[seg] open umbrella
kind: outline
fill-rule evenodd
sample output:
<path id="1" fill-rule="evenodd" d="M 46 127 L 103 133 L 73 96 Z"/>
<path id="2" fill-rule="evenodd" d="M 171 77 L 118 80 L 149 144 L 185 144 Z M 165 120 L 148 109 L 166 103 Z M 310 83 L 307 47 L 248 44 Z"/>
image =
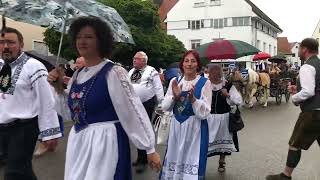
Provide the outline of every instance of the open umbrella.
<path id="1" fill-rule="evenodd" d="M 268 59 L 269 62 L 276 63 L 287 63 L 287 60 L 285 56 L 281 55 L 276 55 L 278 56 L 274 56 Z"/>
<path id="2" fill-rule="evenodd" d="M 0 12 L 4 12 L 7 17 L 14 20 L 28 23 L 45 27 L 51 27 L 57 30 L 57 31 L 64 32 L 64 23 L 68 26 L 73 19 L 80 16 L 95 16 L 100 18 L 107 22 L 113 33 L 114 41 L 119 42 L 134 43 L 132 36 L 131 36 L 129 28 L 122 18 L 115 9 L 102 4 L 94 0 L 0 0 Z M 70 15 L 69 16 L 66 21 L 66 14 Z"/>
<path id="3" fill-rule="evenodd" d="M 115 9 L 111 8 L 93 0 L 0 0 L 0 12 L 4 13 L 6 17 L 18 21 L 32 24 L 44 27 L 54 28 L 58 31 L 62 32 L 61 40 L 58 55 L 58 60 L 60 56 L 62 42 L 64 33 L 67 29 L 73 19 L 82 16 L 94 16 L 99 17 L 103 20 L 107 22 L 113 34 L 114 42 L 122 42 L 134 44 L 134 42 L 131 34 L 129 28 L 122 18 Z M 57 64 L 61 64 L 60 63 L 57 59 Z"/>
<path id="4" fill-rule="evenodd" d="M 111 8 L 93 0 L 0 0 L 0 10 L 5 16 L 17 21 L 19 21 L 46 27 L 51 27 L 61 32 L 62 32 L 60 42 L 59 49 L 55 65 L 57 68 L 59 64 L 63 64 L 60 60 L 60 56 L 61 50 L 64 34 L 68 28 L 72 19 L 81 16 L 95 16 L 100 18 L 107 22 L 113 34 L 114 41 L 117 42 L 134 43 L 133 39 L 131 35 L 128 27 L 124 21 L 115 9 Z M 63 83 L 62 78 L 59 78 L 55 86 L 60 95 L 63 91 Z M 5 27 L 5 22 L 3 19 L 3 27 Z"/>
<path id="5" fill-rule="evenodd" d="M 253 61 L 264 60 L 272 57 L 271 56 L 271 55 L 267 53 L 263 52 L 262 52 L 258 54 L 257 54 L 253 57 Z"/>
<path id="6" fill-rule="evenodd" d="M 29 56 L 36 59 L 44 64 L 48 71 L 52 71 L 50 70 L 54 69 L 56 62 L 57 57 L 55 56 L 49 56 L 43 55 L 35 51 L 26 51 L 25 53 Z M 68 60 L 64 59 L 65 58 L 61 58 L 58 60 L 62 63 L 60 64 L 68 64 Z"/>
<path id="7" fill-rule="evenodd" d="M 216 59 L 237 59 L 245 56 L 257 54 L 261 51 L 259 50 L 253 46 L 245 42 L 237 40 L 219 40 L 210 43 L 204 44 L 197 48 L 196 47 L 196 51 L 200 54 L 200 58 L 204 58 L 210 61 Z"/>

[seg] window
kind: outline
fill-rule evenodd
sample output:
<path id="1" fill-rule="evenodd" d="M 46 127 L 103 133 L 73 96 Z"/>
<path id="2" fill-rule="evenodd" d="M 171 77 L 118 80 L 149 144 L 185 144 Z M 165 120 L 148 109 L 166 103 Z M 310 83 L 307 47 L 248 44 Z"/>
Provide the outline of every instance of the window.
<path id="1" fill-rule="evenodd" d="M 232 19 L 232 25 L 235 26 L 246 26 L 250 25 L 250 17 L 235 17 L 233 18 Z"/>
<path id="2" fill-rule="evenodd" d="M 223 19 L 219 19 L 219 28 L 223 28 Z"/>
<path id="3" fill-rule="evenodd" d="M 232 18 L 232 25 L 234 26 L 238 26 L 238 18 Z"/>
<path id="4" fill-rule="evenodd" d="M 214 19 L 214 27 L 215 29 L 219 28 L 223 28 L 224 26 L 224 21 L 223 20 L 225 19 Z"/>
<path id="5" fill-rule="evenodd" d="M 204 1 L 200 1 L 198 0 L 198 1 L 194 3 L 194 7 L 204 7 L 206 5 Z"/>
<path id="6" fill-rule="evenodd" d="M 191 49 L 195 49 L 201 45 L 201 40 L 191 40 Z"/>
<path id="7" fill-rule="evenodd" d="M 260 29 L 261 22 L 260 24 L 257 20 L 255 24 L 257 29 Z"/>
<path id="8" fill-rule="evenodd" d="M 269 48 L 269 54 L 272 54 L 272 47 L 270 43 Z"/>
<path id="9" fill-rule="evenodd" d="M 264 41 L 263 46 L 263 52 L 266 52 L 266 43 Z"/>
<path id="10" fill-rule="evenodd" d="M 218 28 L 219 26 L 219 19 L 214 19 L 214 28 Z"/>
<path id="11" fill-rule="evenodd" d="M 191 21 L 191 29 L 195 30 L 196 29 L 200 29 L 200 20 L 193 20 L 195 21 Z"/>
<path id="12" fill-rule="evenodd" d="M 249 26 L 250 24 L 250 17 L 244 17 L 244 24 L 245 26 Z"/>
<path id="13" fill-rule="evenodd" d="M 228 27 L 228 18 L 224 18 L 224 27 Z"/>
<path id="14" fill-rule="evenodd" d="M 257 40 L 256 44 L 256 48 L 259 49 L 260 49 L 260 40 Z"/>
<path id="15" fill-rule="evenodd" d="M 204 20 L 201 20 L 201 28 L 204 28 Z"/>
<path id="16" fill-rule="evenodd" d="M 274 55 L 277 55 L 277 48 L 278 47 L 274 46 Z"/>
<path id="17" fill-rule="evenodd" d="M 239 26 L 243 26 L 244 24 L 244 19 L 242 18 L 238 18 L 238 24 Z"/>
<path id="18" fill-rule="evenodd" d="M 210 5 L 215 6 L 220 6 L 221 4 L 221 0 L 210 0 Z"/>
<path id="19" fill-rule="evenodd" d="M 272 30 L 273 33 L 272 35 L 275 39 L 277 36 L 277 32 L 273 31 Z"/>
<path id="20" fill-rule="evenodd" d="M 45 55 L 47 56 L 49 52 L 48 46 L 43 42 L 41 41 L 34 40 L 33 43 L 33 50 L 40 54 Z"/>

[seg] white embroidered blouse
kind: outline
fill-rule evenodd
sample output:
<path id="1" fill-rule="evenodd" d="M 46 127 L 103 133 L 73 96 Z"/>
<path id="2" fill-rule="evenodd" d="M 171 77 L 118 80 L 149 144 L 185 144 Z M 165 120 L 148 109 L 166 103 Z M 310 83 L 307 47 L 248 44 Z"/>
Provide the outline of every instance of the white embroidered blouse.
<path id="1" fill-rule="evenodd" d="M 40 131 L 39 138 L 44 141 L 57 138 L 62 136 L 60 129 L 57 113 L 54 109 L 55 101 L 50 85 L 47 81 L 48 72 L 43 64 L 35 59 L 31 58 L 29 59 L 22 53 L 19 58 L 10 64 L 12 71 L 12 85 L 7 92 L 4 93 L 0 91 L 0 124 L 7 124 L 19 119 L 30 119 L 38 116 L 38 123 Z M 0 70 L 3 65 L 3 60 L 0 64 Z"/>
<path id="2" fill-rule="evenodd" d="M 119 66 L 115 65 L 108 73 L 106 76 L 106 81 L 108 85 L 108 88 L 111 99 L 118 117 L 121 124 L 127 134 L 129 138 L 137 148 L 147 150 L 148 154 L 155 152 L 155 137 L 153 129 L 147 114 L 138 96 L 133 89 L 132 85 L 129 80 L 128 73 L 125 69 Z M 95 66 L 87 67 L 78 73 L 77 79 L 77 83 L 84 83 L 100 71 L 106 63 L 113 63 L 109 60 L 106 60 Z M 72 77 L 68 85 L 68 89 L 66 91 L 66 96 L 67 96 L 75 77 Z M 60 106 L 65 106 L 65 104 L 60 104 Z M 63 99 L 67 99 L 65 96 Z M 68 103 L 65 100 L 64 103 Z"/>
<path id="3" fill-rule="evenodd" d="M 195 116 L 199 119 L 206 119 L 209 114 L 210 114 L 211 108 L 212 94 L 211 87 L 211 83 L 208 79 L 201 91 L 201 95 L 200 99 L 197 99 L 192 105 Z M 168 90 L 162 103 L 162 109 L 166 111 L 171 111 L 175 103 L 173 99 L 172 82 L 176 79 L 172 79 L 169 85 Z M 200 78 L 199 74 L 194 80 L 190 81 L 186 81 L 184 77 L 179 83 L 179 86 L 182 87 L 182 91 L 189 91 L 192 87 L 196 85 L 196 84 Z"/>

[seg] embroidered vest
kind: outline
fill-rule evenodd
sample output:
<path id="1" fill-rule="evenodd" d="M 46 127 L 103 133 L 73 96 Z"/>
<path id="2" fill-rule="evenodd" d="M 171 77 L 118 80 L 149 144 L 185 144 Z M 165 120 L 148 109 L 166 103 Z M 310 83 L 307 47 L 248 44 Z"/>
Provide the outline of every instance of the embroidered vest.
<path id="1" fill-rule="evenodd" d="M 314 56 L 307 60 L 305 64 L 306 64 L 310 65 L 314 67 L 316 71 L 315 82 L 316 83 L 315 90 L 315 96 L 312 97 L 303 102 L 300 106 L 300 107 L 303 112 L 306 111 L 311 111 L 320 108 L 320 59 L 316 56 Z M 297 90 L 300 91 L 301 91 L 301 86 L 299 78 L 298 77 L 297 84 Z"/>
<path id="2" fill-rule="evenodd" d="M 187 96 L 188 95 L 188 91 L 182 91 L 180 98 L 175 104 L 173 110 L 174 115 L 176 119 L 177 120 L 181 123 L 182 123 L 188 119 L 191 116 L 195 115 L 193 111 L 192 104 Z M 198 99 L 200 99 L 202 89 L 205 84 L 207 80 L 206 78 L 202 77 L 200 77 L 200 78 L 197 83 L 196 82 L 194 96 Z"/>
<path id="3" fill-rule="evenodd" d="M 229 104 L 227 102 L 226 97 L 223 96 L 221 90 L 217 90 L 219 91 L 213 91 L 212 94 L 212 101 L 211 110 L 211 114 L 224 114 L 230 112 L 231 109 Z"/>
<path id="4" fill-rule="evenodd" d="M 75 123 L 74 127 L 77 133 L 78 132 L 86 128 L 90 124 L 101 122 L 112 121 L 119 120 L 115 110 L 110 97 L 108 89 L 108 85 L 106 81 L 106 77 L 107 73 L 111 70 L 114 64 L 109 61 L 98 73 L 87 81 L 81 84 L 77 84 L 75 80 L 71 87 L 68 100 L 68 104 L 71 111 L 72 118 Z"/>

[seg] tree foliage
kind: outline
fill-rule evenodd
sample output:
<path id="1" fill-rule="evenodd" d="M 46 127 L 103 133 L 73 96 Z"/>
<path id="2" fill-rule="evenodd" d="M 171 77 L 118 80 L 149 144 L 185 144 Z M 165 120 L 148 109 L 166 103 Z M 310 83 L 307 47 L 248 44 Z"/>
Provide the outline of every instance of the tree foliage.
<path id="1" fill-rule="evenodd" d="M 100 2 L 108 6 L 115 8 L 129 26 L 136 45 L 121 43 L 115 43 L 111 59 L 124 65 L 128 66 L 132 64 L 132 58 L 137 51 L 145 51 L 150 59 L 149 64 L 155 67 L 160 67 L 164 68 L 169 64 L 173 62 L 179 61 L 185 50 L 184 45 L 177 39 L 173 36 L 167 35 L 165 31 L 161 29 L 157 6 L 152 1 L 132 0 L 100 0 Z M 45 38 L 44 40 L 52 53 L 56 54 L 58 50 L 60 37 L 60 33 L 56 32 L 49 28 L 45 33 Z M 62 56 L 69 59 L 74 59 L 78 56 L 75 51 L 71 46 L 71 45 L 68 35 L 63 43 Z"/>

